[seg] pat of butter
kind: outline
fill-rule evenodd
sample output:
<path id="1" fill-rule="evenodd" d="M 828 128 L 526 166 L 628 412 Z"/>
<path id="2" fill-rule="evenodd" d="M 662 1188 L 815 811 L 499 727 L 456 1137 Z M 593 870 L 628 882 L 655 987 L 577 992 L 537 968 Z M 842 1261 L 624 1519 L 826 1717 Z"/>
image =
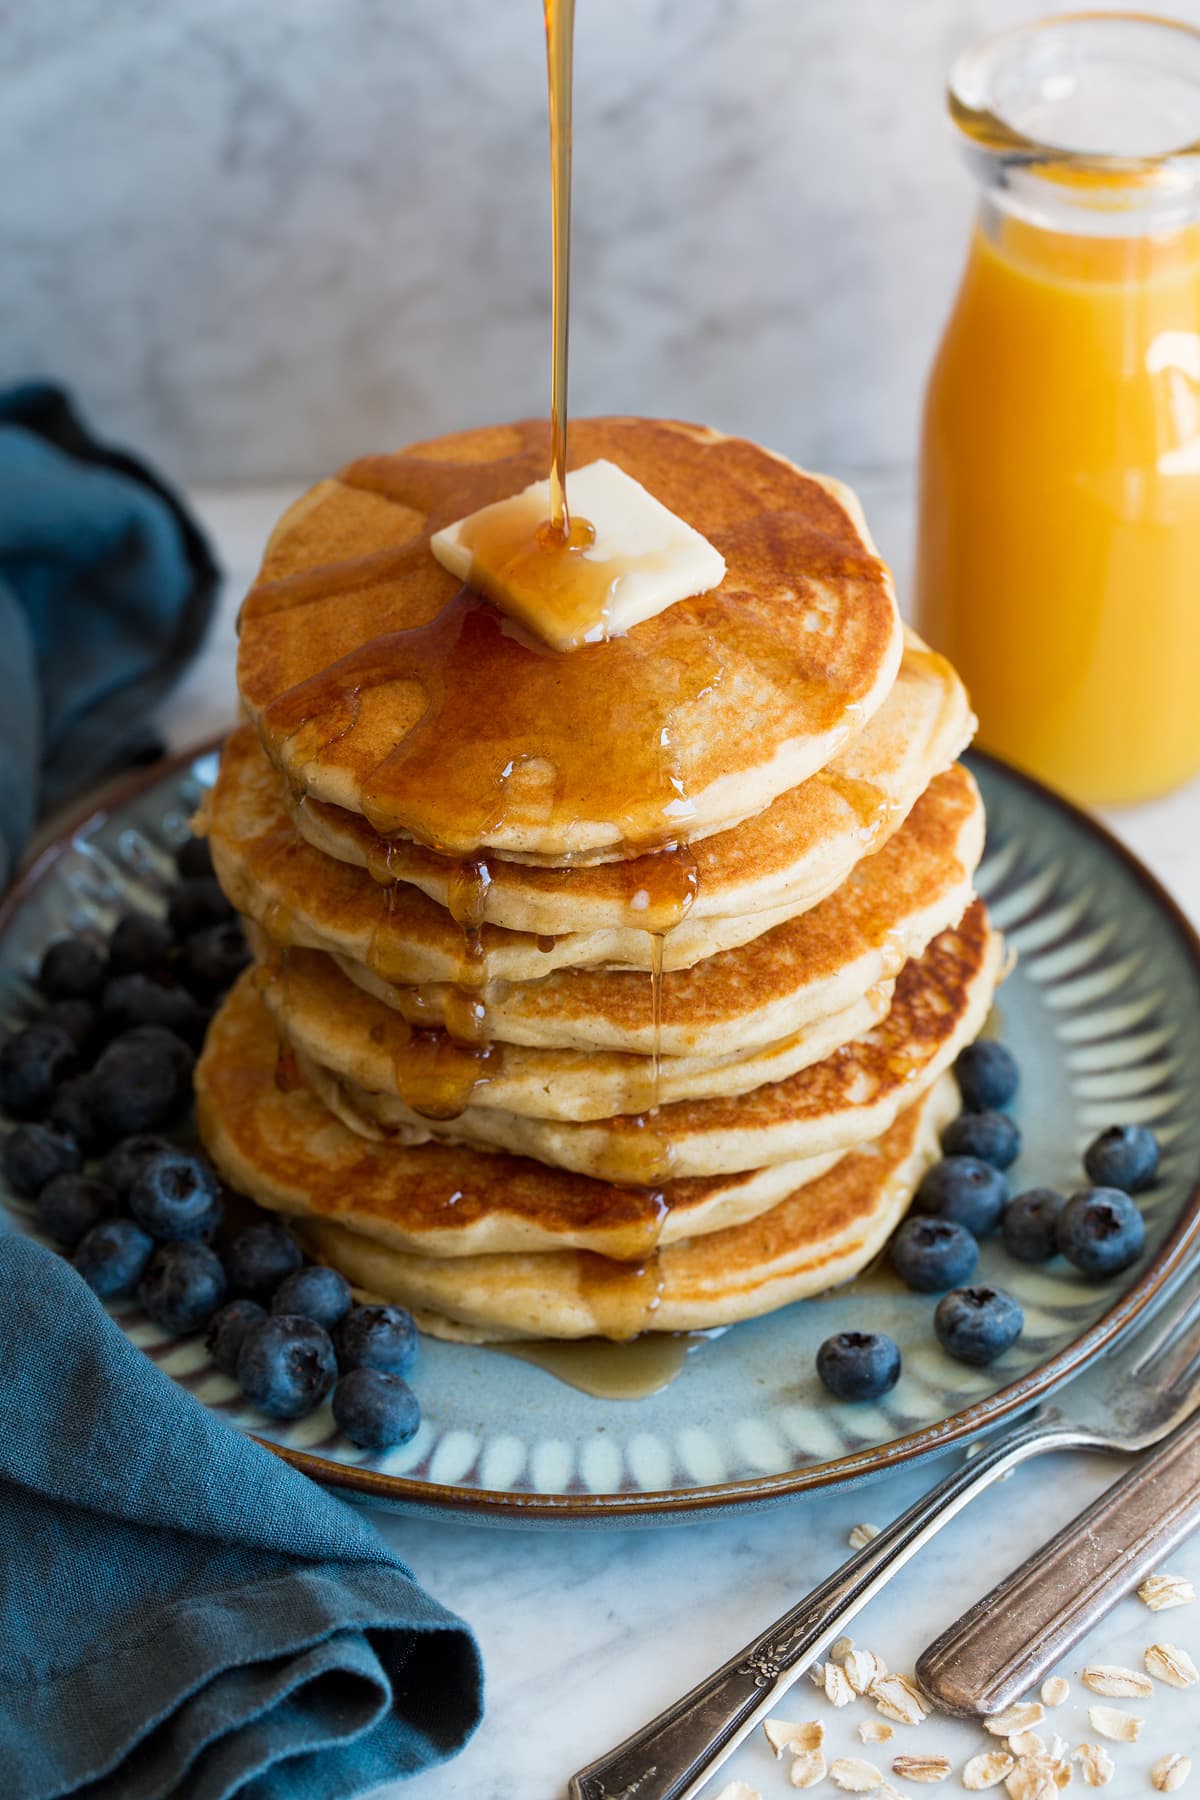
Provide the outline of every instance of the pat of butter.
<path id="1" fill-rule="evenodd" d="M 547 524 L 550 510 L 549 481 L 538 481 L 511 497 L 483 508 L 432 535 L 431 550 L 441 564 L 554 649 L 567 650 L 620 635 L 676 603 L 715 588 L 725 576 L 725 559 L 702 535 L 671 512 L 622 469 L 605 459 L 567 474 L 567 499 L 572 531 L 567 543 L 551 536 Z"/>

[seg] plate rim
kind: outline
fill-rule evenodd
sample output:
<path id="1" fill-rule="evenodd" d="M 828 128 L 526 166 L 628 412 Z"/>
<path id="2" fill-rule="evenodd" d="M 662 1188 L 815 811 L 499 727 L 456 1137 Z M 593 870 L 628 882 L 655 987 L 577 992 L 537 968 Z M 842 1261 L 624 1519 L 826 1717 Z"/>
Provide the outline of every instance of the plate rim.
<path id="1" fill-rule="evenodd" d="M 828 1490 L 906 1469 L 1012 1420 L 1078 1374 L 1097 1353 L 1113 1345 L 1156 1306 L 1200 1240 L 1200 1172 L 1167 1238 L 1134 1284 L 1110 1308 L 1061 1350 L 1005 1387 L 940 1420 L 878 1445 L 803 1468 L 685 1489 L 649 1490 L 623 1494 L 525 1493 L 441 1484 L 333 1460 L 250 1433 L 254 1441 L 318 1483 L 361 1501 L 462 1519 L 517 1524 L 663 1523 L 702 1517 L 744 1506 L 768 1506 L 804 1493 Z M 88 800 L 28 856 L 0 903 L 0 940 L 16 915 L 35 894 L 81 832 L 98 826 L 134 799 L 221 748 L 227 732 L 119 778 Z M 1157 876 L 1104 822 L 1033 776 L 983 749 L 971 748 L 965 759 L 990 769 L 1084 831 L 1125 868 L 1160 915 L 1166 919 L 1200 980 L 1200 932 Z"/>

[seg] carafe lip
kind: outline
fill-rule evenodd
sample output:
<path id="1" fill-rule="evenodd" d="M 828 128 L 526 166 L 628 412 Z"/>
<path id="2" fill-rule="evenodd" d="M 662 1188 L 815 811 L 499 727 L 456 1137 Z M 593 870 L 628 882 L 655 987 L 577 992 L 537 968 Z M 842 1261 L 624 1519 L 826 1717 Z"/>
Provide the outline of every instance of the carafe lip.
<path id="1" fill-rule="evenodd" d="M 952 66 L 947 88 L 948 110 L 971 168 L 1002 206 L 1061 228 L 1110 232 L 1168 228 L 1200 217 L 1200 29 L 1177 19 L 1135 11 L 1083 11 L 1053 15 L 995 33 L 961 54 Z"/>

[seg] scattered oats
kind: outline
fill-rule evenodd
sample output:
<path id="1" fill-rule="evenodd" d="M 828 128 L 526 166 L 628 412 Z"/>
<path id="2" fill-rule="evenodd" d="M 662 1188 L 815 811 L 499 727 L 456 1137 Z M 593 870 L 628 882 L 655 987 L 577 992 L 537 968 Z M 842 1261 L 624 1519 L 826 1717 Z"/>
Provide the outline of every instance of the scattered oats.
<path id="1" fill-rule="evenodd" d="M 999 1713 L 982 1721 L 986 1730 L 995 1736 L 1008 1737 L 1015 1733 L 1034 1728 L 1045 1720 L 1045 1708 L 1038 1702 L 1019 1702 Z"/>
<path id="2" fill-rule="evenodd" d="M 1084 1784 L 1089 1787 L 1103 1787 L 1111 1781 L 1115 1772 L 1115 1764 L 1102 1745 L 1083 1743 L 1073 1754 L 1073 1758 L 1079 1763 Z"/>
<path id="3" fill-rule="evenodd" d="M 1191 1761 L 1187 1756 L 1179 1753 L 1172 1753 L 1161 1758 L 1152 1766 L 1151 1777 L 1153 1786 L 1157 1791 L 1168 1792 L 1174 1791 L 1183 1786 L 1191 1772 Z"/>
<path id="4" fill-rule="evenodd" d="M 1025 1730 L 1010 1735 L 1007 1741 L 1009 1750 L 1018 1757 L 1044 1757 L 1048 1754 L 1045 1741 L 1036 1731 Z"/>
<path id="5" fill-rule="evenodd" d="M 824 1672 L 826 1665 L 820 1662 L 816 1662 L 807 1669 L 807 1677 L 816 1686 L 823 1687 L 825 1678 Z"/>
<path id="6" fill-rule="evenodd" d="M 1103 1696 L 1128 1699 L 1133 1698 L 1141 1699 L 1151 1697 L 1153 1693 L 1153 1684 L 1144 1673 L 1118 1665 L 1089 1665 L 1082 1670 L 1081 1679 L 1084 1685 L 1092 1691 Z"/>
<path id="7" fill-rule="evenodd" d="M 969 1760 L 962 1770 L 962 1785 L 969 1790 L 978 1791 L 992 1788 L 1003 1782 L 1015 1766 L 1013 1757 L 999 1749 L 978 1754 Z"/>
<path id="8" fill-rule="evenodd" d="M 1048 1706 L 1059 1706 L 1066 1701 L 1070 1693 L 1070 1683 L 1065 1677 L 1055 1675 L 1050 1677 L 1043 1683 L 1040 1693 L 1042 1702 Z"/>
<path id="9" fill-rule="evenodd" d="M 854 1639 L 846 1634 L 835 1640 L 829 1652 L 832 1659 L 841 1663 L 854 1648 Z"/>
<path id="10" fill-rule="evenodd" d="M 894 1727 L 880 1719 L 868 1719 L 860 1721 L 857 1729 L 859 1740 L 864 1743 L 881 1743 L 890 1740 L 895 1734 Z"/>
<path id="11" fill-rule="evenodd" d="M 859 1793 L 875 1792 L 881 1787 L 884 1778 L 878 1769 L 861 1759 L 850 1757 L 836 1758 L 829 1766 L 828 1773 L 835 1786 L 843 1791 Z"/>
<path id="12" fill-rule="evenodd" d="M 1052 1737 L 1046 1753 L 1052 1762 L 1057 1764 L 1062 1762 L 1067 1754 L 1067 1742 L 1060 1734 L 1055 1733 Z"/>
<path id="13" fill-rule="evenodd" d="M 826 1759 L 822 1749 L 817 1747 L 803 1751 L 795 1757 L 790 1770 L 789 1778 L 792 1786 L 799 1789 L 806 1789 L 814 1786 L 826 1777 Z"/>
<path id="14" fill-rule="evenodd" d="M 1021 1758 L 1005 1779 L 1005 1788 L 1011 1800 L 1057 1800 L 1058 1789 L 1054 1771 L 1044 1758 Z"/>
<path id="15" fill-rule="evenodd" d="M 848 1542 L 851 1548 L 860 1549 L 864 1547 L 879 1535 L 880 1528 L 868 1522 L 863 1522 L 853 1526 L 848 1535 Z"/>
<path id="16" fill-rule="evenodd" d="M 907 1800 L 907 1796 L 895 1788 L 893 1784 L 885 1779 L 878 1792 L 879 1800 Z"/>
<path id="17" fill-rule="evenodd" d="M 761 1794 L 740 1780 L 734 1780 L 720 1791 L 714 1800 L 762 1800 Z"/>
<path id="18" fill-rule="evenodd" d="M 940 1755 L 917 1756 L 913 1755 L 901 1755 L 894 1759 L 891 1773 L 922 1783 L 937 1783 L 946 1779 L 951 1773 L 950 1758 Z"/>
<path id="19" fill-rule="evenodd" d="M 877 1709 L 884 1717 L 906 1725 L 919 1725 L 928 1715 L 928 1709 L 914 1683 L 902 1674 L 888 1674 L 876 1681 L 870 1690 L 870 1697 L 875 1701 Z"/>
<path id="20" fill-rule="evenodd" d="M 1111 1741 L 1132 1743 L 1136 1741 L 1142 1728 L 1143 1720 L 1113 1707 L 1091 1706 L 1088 1711 L 1089 1721 L 1093 1729 L 1103 1737 Z"/>
<path id="21" fill-rule="evenodd" d="M 1179 1689 L 1185 1689 L 1200 1681 L 1200 1671 L 1187 1651 L 1180 1647 L 1169 1643 L 1150 1645 L 1144 1655 L 1145 1667 L 1149 1674 L 1159 1681 Z"/>
<path id="22" fill-rule="evenodd" d="M 855 1693 L 861 1695 L 869 1692 L 877 1682 L 887 1675 L 887 1666 L 883 1659 L 870 1650 L 854 1649 L 847 1656 L 842 1665 L 848 1680 Z"/>
<path id="23" fill-rule="evenodd" d="M 1193 1603 L 1196 1597 L 1193 1583 L 1185 1577 L 1164 1572 L 1151 1574 L 1137 1590 L 1138 1596 L 1148 1608 L 1155 1612 Z"/>
<path id="24" fill-rule="evenodd" d="M 785 1750 L 797 1753 L 819 1748 L 824 1741 L 824 1725 L 818 1721 L 791 1723 L 769 1717 L 763 1724 L 764 1733 L 777 1759 L 781 1758 Z"/>
<path id="25" fill-rule="evenodd" d="M 823 1682 L 826 1699 L 835 1707 L 842 1707 L 852 1702 L 855 1697 L 854 1690 L 841 1666 L 833 1662 L 825 1663 Z"/>

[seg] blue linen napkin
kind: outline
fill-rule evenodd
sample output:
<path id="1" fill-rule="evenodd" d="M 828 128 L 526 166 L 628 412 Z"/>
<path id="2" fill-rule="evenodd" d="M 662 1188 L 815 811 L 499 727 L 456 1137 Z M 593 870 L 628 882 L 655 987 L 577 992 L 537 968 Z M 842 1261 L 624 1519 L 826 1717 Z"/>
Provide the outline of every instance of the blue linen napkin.
<path id="1" fill-rule="evenodd" d="M 477 1647 L 468 1629 L 427 1594 L 363 1518 L 206 1409 L 129 1342 L 67 1262 L 31 1239 L 0 1229 L 0 1784 L 5 1800 L 227 1800 L 338 1800 L 429 1766 L 458 1751 L 480 1719 L 482 1678 Z"/>
<path id="2" fill-rule="evenodd" d="M 0 890 L 7 884 L 36 816 L 119 765 L 154 751 L 146 717 L 195 651 L 210 617 L 219 574 L 206 542 L 173 493 L 141 462 L 92 438 L 60 388 L 32 382 L 0 394 Z"/>

